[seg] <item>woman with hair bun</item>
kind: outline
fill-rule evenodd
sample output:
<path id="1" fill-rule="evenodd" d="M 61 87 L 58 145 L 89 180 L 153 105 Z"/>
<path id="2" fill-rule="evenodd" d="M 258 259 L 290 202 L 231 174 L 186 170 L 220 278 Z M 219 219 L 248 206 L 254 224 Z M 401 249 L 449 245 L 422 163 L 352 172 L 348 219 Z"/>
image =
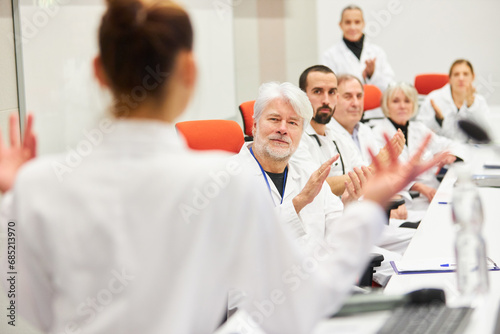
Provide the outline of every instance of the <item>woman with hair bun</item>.
<path id="1" fill-rule="evenodd" d="M 469 118 L 486 125 L 489 111 L 485 98 L 477 93 L 473 83 L 475 76 L 473 66 L 468 60 L 462 59 L 458 59 L 451 65 L 449 73 L 449 83 L 443 87 L 430 93 L 421 105 L 417 119 L 425 124 L 437 134 L 465 143 L 466 137 L 459 129 L 457 123 L 459 119 Z"/>
<path id="2" fill-rule="evenodd" d="M 403 182 L 431 166 L 416 163 L 411 167 L 394 164 L 389 172 L 383 168 L 366 186 L 365 202 L 338 221 L 338 239 L 332 250 L 319 244 L 314 257 L 305 258 L 299 254 L 287 231 L 278 222 L 270 205 L 267 190 L 254 187 L 253 176 L 243 174 L 241 167 L 222 153 L 197 153 L 190 151 L 176 133 L 173 122 L 185 109 L 192 95 L 196 80 L 196 67 L 192 51 L 193 33 L 189 17 L 183 8 L 167 0 L 109 0 L 99 28 L 99 54 L 93 65 L 98 82 L 113 94 L 112 119 L 101 123 L 102 139 L 80 163 L 62 175 L 58 171 L 67 168 L 65 155 L 48 156 L 28 162 L 34 155 L 36 141 L 31 129 L 32 117 L 28 118 L 26 134 L 22 143 L 17 139 L 15 118 L 11 120 L 11 144 L 8 148 L 0 140 L 0 190 L 4 193 L 0 215 L 2 235 L 9 238 L 1 245 L 14 244 L 16 253 L 4 254 L 4 272 L 18 272 L 3 281 L 6 290 L 16 289 L 16 311 L 40 331 L 50 333 L 121 334 L 189 334 L 214 332 L 226 313 L 228 291 L 233 288 L 245 291 L 248 295 L 239 306 L 251 316 L 242 318 L 241 332 L 249 333 L 255 322 L 268 333 L 309 333 L 319 320 L 337 310 L 350 290 L 356 276 L 364 270 L 369 251 L 384 225 L 384 211 L 382 207 Z M 402 170 L 407 172 L 398 184 L 391 173 Z M 386 182 L 385 176 L 391 178 L 394 189 L 380 186 Z"/>

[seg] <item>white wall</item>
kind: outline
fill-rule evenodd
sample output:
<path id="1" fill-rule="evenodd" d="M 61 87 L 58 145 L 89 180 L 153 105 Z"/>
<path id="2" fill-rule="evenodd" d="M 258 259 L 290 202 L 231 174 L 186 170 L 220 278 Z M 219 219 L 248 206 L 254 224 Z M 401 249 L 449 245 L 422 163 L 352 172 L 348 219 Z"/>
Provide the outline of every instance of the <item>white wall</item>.
<path id="1" fill-rule="evenodd" d="M 189 12 L 194 27 L 195 35 L 194 47 L 199 69 L 198 85 L 196 93 L 186 113 L 180 117 L 178 121 L 196 119 L 234 119 L 238 111 L 236 102 L 233 28 L 233 0 L 179 0 L 178 2 L 183 3 Z"/>
<path id="2" fill-rule="evenodd" d="M 26 100 L 27 110 L 35 114 L 35 128 L 39 141 L 39 154 L 58 152 L 66 150 L 81 135 L 84 128 L 92 128 L 94 120 L 105 110 L 105 98 L 93 78 L 91 60 L 97 53 L 96 29 L 104 7 L 98 4 L 78 5 L 64 5 L 45 8 L 33 6 L 31 1 L 21 2 L 20 12 L 22 29 Z"/>
<path id="3" fill-rule="evenodd" d="M 472 62 L 476 73 L 476 88 L 487 98 L 489 105 L 500 105 L 500 39 L 498 35 L 500 24 L 498 17 L 500 10 L 500 0 L 420 0 L 416 1 L 406 0 L 317 0 L 317 17 L 318 55 L 322 54 L 326 49 L 341 39 L 342 35 L 338 26 L 341 11 L 345 6 L 354 3 L 363 9 L 366 23 L 365 31 L 368 39 L 385 50 L 398 80 L 413 83 L 415 74 L 427 72 L 438 72 L 447 73 L 452 62 L 458 58 L 466 58 Z"/>
<path id="4" fill-rule="evenodd" d="M 47 7 L 34 6 L 32 0 L 21 0 L 21 21 L 23 32 L 23 44 L 27 109 L 35 114 L 35 126 L 39 139 L 39 153 L 43 154 L 63 151 L 74 147 L 82 137 L 85 129 L 89 130 L 95 126 L 97 120 L 104 115 L 110 100 L 109 95 L 100 90 L 93 77 L 91 63 L 98 51 L 97 44 L 97 30 L 104 8 L 104 0 L 57 0 L 54 5 Z M 182 1 L 190 13 L 195 30 L 195 51 L 197 55 L 199 71 L 198 89 L 191 104 L 186 112 L 179 120 L 213 118 L 234 118 L 237 111 L 235 97 L 232 22 L 232 6 L 223 6 L 225 0 L 208 1 L 192 0 Z"/>
<path id="5" fill-rule="evenodd" d="M 234 9 L 234 20 L 237 102 L 239 103 L 256 98 L 260 84 L 267 81 L 287 81 L 297 84 L 301 72 L 306 68 L 316 62 L 317 54 L 316 27 L 316 11 L 315 2 L 310 0 L 246 0 L 240 2 Z"/>

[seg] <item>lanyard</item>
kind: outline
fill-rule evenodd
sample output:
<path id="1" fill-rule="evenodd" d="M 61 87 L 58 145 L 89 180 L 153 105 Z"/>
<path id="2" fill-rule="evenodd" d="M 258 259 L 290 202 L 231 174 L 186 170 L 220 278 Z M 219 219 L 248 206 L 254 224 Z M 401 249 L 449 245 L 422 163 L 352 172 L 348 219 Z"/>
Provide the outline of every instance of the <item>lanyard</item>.
<path id="1" fill-rule="evenodd" d="M 272 192 L 266 173 L 257 159 L 256 159 L 252 149 L 252 147 L 249 148 L 250 152 L 258 164 L 260 168 L 267 185 L 269 191 L 274 204 L 274 200 L 272 196 Z M 287 178 L 287 171 L 288 167 L 286 167 L 285 170 L 284 174 L 283 187 L 282 195 L 280 204 L 282 204 L 284 195 L 285 193 L 285 186 Z"/>

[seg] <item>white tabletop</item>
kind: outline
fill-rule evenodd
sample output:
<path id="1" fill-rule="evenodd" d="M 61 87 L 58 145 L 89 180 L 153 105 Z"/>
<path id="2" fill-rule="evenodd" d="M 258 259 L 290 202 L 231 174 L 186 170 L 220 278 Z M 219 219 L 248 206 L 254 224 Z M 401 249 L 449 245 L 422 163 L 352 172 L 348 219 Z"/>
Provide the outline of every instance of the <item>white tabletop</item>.
<path id="1" fill-rule="evenodd" d="M 417 260 L 454 257 L 454 228 L 451 213 L 451 200 L 453 188 L 456 178 L 451 170 L 443 180 L 427 212 L 404 255 L 402 260 Z M 384 292 L 388 294 L 402 294 L 423 288 L 442 288 L 445 292 L 448 305 L 453 306 L 458 302 L 458 293 L 455 273 L 434 273 L 430 274 L 409 274 L 401 275 L 393 274 Z M 500 188 L 479 188 L 479 193 L 483 203 L 484 219 L 483 235 L 486 241 L 488 256 L 493 259 L 496 263 L 500 263 Z M 465 333 L 493 333 L 500 297 L 500 271 L 489 271 L 490 291 L 486 297 L 478 303 Z M 335 319 L 326 321 L 317 328 L 314 334 L 333 333 L 374 333 L 381 327 L 381 320 L 388 317 L 387 313 L 382 313 L 369 316 L 365 315 L 343 319 Z M 500 157 L 495 157 L 490 149 L 470 147 L 471 169 L 478 174 L 500 174 L 500 170 L 486 170 L 482 168 L 483 161 L 493 161 L 500 162 Z M 445 202 L 448 204 L 442 204 L 438 202 Z"/>

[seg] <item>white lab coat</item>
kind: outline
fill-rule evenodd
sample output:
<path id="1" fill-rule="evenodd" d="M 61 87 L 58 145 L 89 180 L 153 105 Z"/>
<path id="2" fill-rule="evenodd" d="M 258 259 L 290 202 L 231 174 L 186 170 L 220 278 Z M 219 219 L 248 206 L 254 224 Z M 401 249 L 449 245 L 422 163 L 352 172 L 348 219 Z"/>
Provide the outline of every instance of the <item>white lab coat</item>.
<path id="1" fill-rule="evenodd" d="M 301 166 L 309 166 L 315 170 L 329 158 L 338 152 L 335 146 L 334 141 L 337 145 L 342 157 L 342 163 L 340 158 L 335 162 L 329 176 L 336 176 L 343 175 L 342 168 L 343 163 L 345 173 L 353 170 L 354 167 L 359 167 L 366 165 L 361 156 L 353 141 L 349 138 L 327 126 L 325 130 L 325 136 L 321 136 L 317 134 L 312 126 L 308 124 L 302 137 L 298 149 L 292 156 L 291 161 Z M 414 233 L 414 230 L 408 229 L 400 229 L 396 226 L 385 226 L 383 235 L 377 243 L 377 246 L 396 254 L 385 253 L 384 255 L 388 260 L 397 259 L 397 254 L 403 254 L 407 247 Z M 320 146 L 315 138 L 318 138 L 322 146 Z"/>
<path id="2" fill-rule="evenodd" d="M 293 198 L 301 192 L 315 169 L 309 169 L 310 165 L 291 160 L 288 165 L 288 175 L 282 205 L 280 194 L 271 179 L 266 175 L 270 187 L 270 191 L 259 166 L 249 150 L 250 144 L 245 144 L 238 155 L 233 158 L 243 168 L 244 172 L 254 176 L 254 185 L 266 190 L 272 197 L 268 199 L 273 202 L 281 223 L 289 228 L 300 245 L 306 252 L 310 253 L 325 241 L 337 236 L 338 232 L 335 227 L 343 212 L 343 205 L 339 198 L 332 193 L 326 181 L 321 190 L 312 202 L 306 206 L 297 214 L 292 202 Z M 391 260 L 399 260 L 414 233 L 412 229 L 399 229 L 393 226 L 385 226 L 377 247 L 372 248 L 372 253 L 381 253 L 384 257 L 388 267 Z M 393 272 L 392 269 L 379 274 L 376 278 L 377 283 L 385 285 Z"/>
<path id="3" fill-rule="evenodd" d="M 334 118 L 326 125 L 331 129 L 335 135 L 339 140 L 341 152 L 350 152 L 350 154 L 359 154 L 363 162 L 363 165 L 367 166 L 371 164 L 372 160 L 368 150 L 371 149 L 374 154 L 377 154 L 383 147 L 374 134 L 369 126 L 360 122 L 357 123 L 352 135 Z M 404 190 L 399 193 L 410 206 L 412 199 L 408 192 L 413 183 L 412 181 Z M 359 142 L 359 147 L 355 142 L 353 137 L 354 137 L 355 133 Z M 351 169 L 347 170 L 351 172 L 353 167 L 360 167 L 359 165 L 351 166 Z"/>
<path id="4" fill-rule="evenodd" d="M 407 141 L 400 157 L 403 161 L 407 161 L 414 155 L 428 133 L 432 134 L 432 139 L 423 154 L 421 159 L 426 160 L 431 159 L 435 154 L 444 151 L 448 151 L 452 154 L 465 160 L 466 160 L 466 148 L 462 145 L 445 137 L 437 135 L 424 124 L 418 121 L 410 121 L 408 128 Z M 383 134 L 385 133 L 391 138 L 397 131 L 397 130 L 387 117 L 385 119 L 376 125 L 372 130 L 381 146 L 385 141 Z M 436 170 L 438 169 L 434 168 L 428 171 L 417 178 L 418 181 L 433 187 L 437 187 L 439 185 L 435 177 Z"/>
<path id="5" fill-rule="evenodd" d="M 253 179 L 240 174 L 242 169 L 215 153 L 191 153 L 178 138 L 174 126 L 152 121 L 116 121 L 102 141 L 92 147 L 92 152 L 70 166 L 71 171 L 60 181 L 54 168 L 69 164 L 67 155 L 37 159 L 22 168 L 12 190 L 2 198 L 1 230 L 5 239 L 9 221 L 14 222 L 16 232 L 17 312 L 43 332 L 62 333 L 68 328 L 83 334 L 118 333 L 166 333 L 187 334 L 212 332 L 218 325 L 226 308 L 227 290 L 236 287 L 248 291 L 252 297 L 244 307 L 254 320 L 259 320 L 266 333 L 309 333 L 318 319 L 338 308 L 355 278 L 363 269 L 371 245 L 380 233 L 384 218 L 381 208 L 372 203 L 360 203 L 336 222 L 333 255 L 320 250 L 306 262 L 275 218 L 268 197 L 253 185 Z M 272 316 L 263 315 L 262 307 L 273 307 Z M 296 273 L 307 265 L 307 280 Z"/>
<path id="6" fill-rule="evenodd" d="M 307 242 L 314 242 L 325 239 L 329 233 L 333 233 L 329 227 L 334 226 L 334 221 L 343 214 L 343 204 L 338 197 L 332 193 L 327 183 L 324 184 L 321 190 L 312 202 L 303 208 L 299 214 L 297 214 L 292 202 L 293 198 L 299 194 L 306 184 L 314 170 L 305 168 L 293 161 L 289 162 L 283 202 L 277 188 L 267 174 L 265 176 L 269 183 L 270 189 L 268 188 L 261 170 L 256 160 L 251 154 L 249 150 L 250 144 L 246 144 L 234 158 L 242 167 L 246 173 L 248 173 L 254 177 L 254 185 L 266 190 L 269 194 L 267 197 L 274 205 L 281 222 L 291 230 L 294 237 Z"/>
<path id="7" fill-rule="evenodd" d="M 331 68 L 337 75 L 346 74 L 350 74 L 356 76 L 363 82 L 377 86 L 383 92 L 390 83 L 394 81 L 395 75 L 387 59 L 385 52 L 379 46 L 369 43 L 365 39 L 360 59 L 357 58 L 352 51 L 348 49 L 348 48 L 343 40 L 329 48 L 322 56 L 321 63 Z M 362 74 L 366 66 L 366 60 L 376 58 L 375 70 L 371 78 L 365 81 Z"/>
<path id="8" fill-rule="evenodd" d="M 382 147 L 376 139 L 371 129 L 368 125 L 359 122 L 356 124 L 354 132 L 357 134 L 357 138 L 359 142 L 360 146 L 358 147 L 354 141 L 353 137 L 354 133 L 352 135 L 333 117 L 330 122 L 326 125 L 336 134 L 337 137 L 342 137 L 341 143 L 346 145 L 350 145 L 345 149 L 356 149 L 356 152 L 360 154 L 364 164 L 366 166 L 370 165 L 372 160 L 368 150 L 370 148 L 374 154 L 378 153 Z"/>
<path id="9" fill-rule="evenodd" d="M 463 119 L 471 119 L 477 121 L 482 125 L 487 126 L 488 122 L 489 109 L 486 102 L 485 98 L 479 94 L 475 94 L 474 103 L 468 108 L 465 100 L 464 103 L 458 111 L 452 97 L 450 84 L 446 84 L 445 86 L 428 94 L 420 107 L 416 120 L 423 122 L 428 127 L 436 133 L 442 136 L 462 142 L 466 142 L 467 138 L 458 127 L 458 120 Z M 441 110 L 444 118 L 441 127 L 435 118 L 435 112 L 430 102 L 431 98 Z"/>
<path id="10" fill-rule="evenodd" d="M 302 165 L 312 163 L 312 167 L 316 169 L 327 160 L 338 153 L 341 156 L 336 160 L 332 166 L 329 176 L 339 176 L 351 171 L 355 167 L 364 166 L 364 162 L 360 155 L 352 152 L 350 143 L 343 136 L 339 136 L 331 129 L 327 125 L 324 136 L 318 135 L 312 126 L 308 124 L 302 137 L 297 151 L 293 154 L 291 160 L 299 163 Z M 320 144 L 317 143 L 319 139 Z"/>

